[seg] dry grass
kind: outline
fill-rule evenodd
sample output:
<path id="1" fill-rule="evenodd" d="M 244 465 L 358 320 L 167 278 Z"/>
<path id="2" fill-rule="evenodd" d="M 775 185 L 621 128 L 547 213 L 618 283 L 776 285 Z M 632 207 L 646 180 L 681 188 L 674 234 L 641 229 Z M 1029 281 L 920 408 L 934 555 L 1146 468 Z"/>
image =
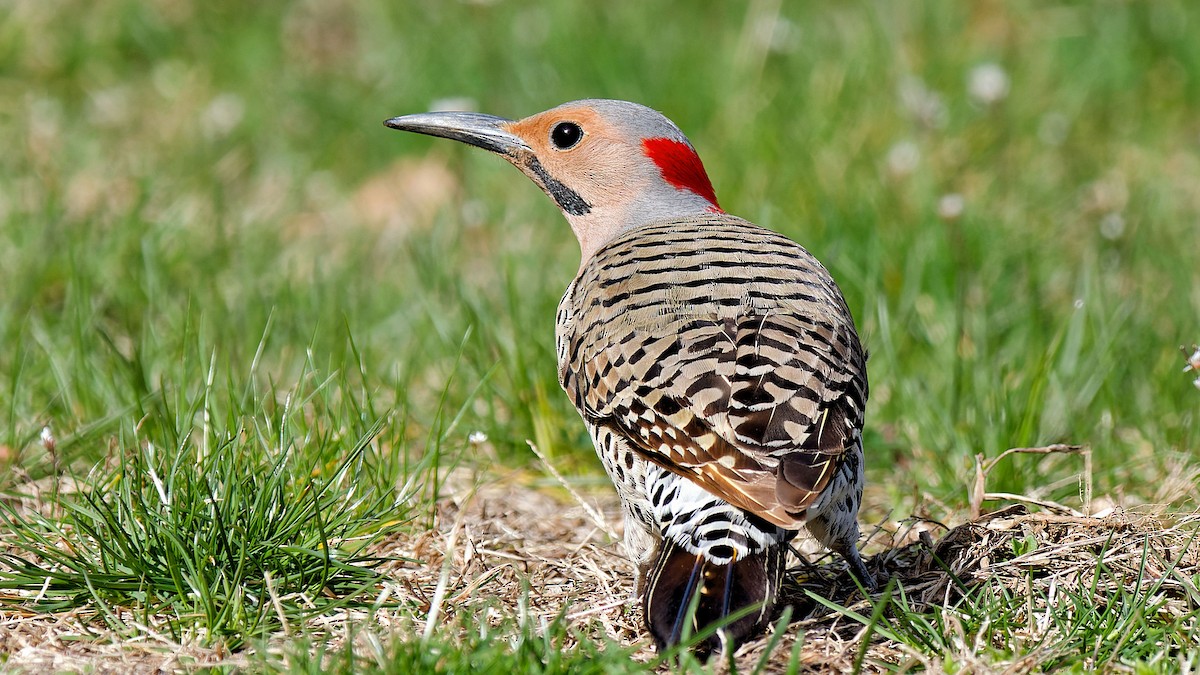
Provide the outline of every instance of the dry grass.
<path id="1" fill-rule="evenodd" d="M 385 542 L 378 553 L 420 562 L 394 563 L 376 611 L 324 616 L 305 628 L 333 649 L 341 648 L 353 627 L 356 649 L 366 649 L 393 634 L 409 638 L 434 630 L 454 630 L 462 616 L 498 623 L 515 618 L 541 627 L 565 615 L 575 639 L 608 638 L 637 648 L 634 658 L 648 662 L 656 657 L 642 627 L 631 571 L 618 545 L 619 505 L 609 491 L 574 497 L 559 489 L 529 489 L 529 474 L 512 473 L 482 481 L 465 470 L 450 475 L 430 528 Z M 1097 582 L 1096 600 L 1115 597 L 1119 583 L 1132 592 L 1151 588 L 1167 600 L 1158 611 L 1193 613 L 1200 597 L 1193 581 L 1200 572 L 1199 518 L 1113 509 L 1093 517 L 1064 516 L 1013 505 L 948 529 L 921 519 L 879 524 L 867 545 L 871 570 L 895 581 L 907 600 L 906 612 L 943 612 L 950 618 L 966 590 L 990 581 L 1029 601 L 1028 643 L 1054 643 L 1053 626 L 1040 619 L 1050 611 L 1038 598 L 1055 598 Z M 795 583 L 784 590 L 794 609 L 792 623 L 778 640 L 762 639 L 743 646 L 732 661 L 740 672 L 754 668 L 768 647 L 775 648 L 767 672 L 781 671 L 800 638 L 799 660 L 806 671 L 852 670 L 858 660 L 867 672 L 889 668 L 943 670 L 946 657 L 974 672 L 1033 672 L 1039 665 L 1037 649 L 1009 663 L 984 656 L 965 630 L 948 638 L 957 653 L 933 657 L 866 627 L 844 610 L 870 617 L 873 607 L 853 586 L 840 560 L 809 561 L 795 560 Z M 0 616 L 0 651 L 10 654 L 6 669 L 21 672 L 84 670 L 95 672 L 140 672 L 185 670 L 205 665 L 248 666 L 250 658 L 152 635 L 128 639 L 97 626 L 92 617 L 78 613 L 46 617 L 6 608 Z M 846 608 L 837 612 L 813 599 L 816 594 Z M 281 633 L 266 651 L 276 652 L 286 639 Z M 713 662 L 716 671 L 729 670 L 729 664 Z M 1109 573 L 1096 574 L 1101 558 Z"/>
<path id="2" fill-rule="evenodd" d="M 528 615 L 547 623 L 563 612 L 586 633 L 597 630 L 625 644 L 641 644 L 637 657 L 649 661 L 654 657 L 632 597 L 632 574 L 606 524 L 620 521 L 615 497 L 596 497 L 595 507 L 608 522 L 597 522 L 577 503 L 564 502 L 545 492 L 534 492 L 506 479 L 485 485 L 465 498 L 446 502 L 436 530 L 404 548 L 404 553 L 431 563 L 398 572 L 415 599 L 425 604 L 433 597 L 446 551 L 451 552 L 444 614 L 498 612 Z M 901 584 L 914 611 L 952 607 L 966 588 L 991 579 L 1022 598 L 1044 588 L 1080 589 L 1092 582 L 1101 558 L 1109 570 L 1096 597 L 1113 595 L 1103 584 L 1117 578 L 1145 588 L 1159 583 L 1179 612 L 1187 612 L 1200 598 L 1190 579 L 1200 572 L 1199 516 L 1174 517 L 1115 509 L 1091 518 L 1028 512 L 1024 506 L 1013 505 L 951 529 L 934 542 L 925 522 L 892 522 L 879 526 L 868 545 L 868 566 Z M 802 664 L 817 671 L 852 669 L 866 630 L 863 625 L 812 600 L 809 591 L 869 616 L 873 608 L 856 591 L 840 560 L 816 565 L 797 559 L 793 573 L 804 581 L 786 590 L 794 608 L 793 623 L 775 647 L 780 669 L 798 636 L 803 636 Z M 863 664 L 888 663 L 941 671 L 941 663 L 900 643 L 876 635 L 871 638 Z M 742 647 L 735 659 L 739 671 L 754 667 L 769 641 L 764 639 Z M 1026 672 L 1038 665 L 1035 658 L 1027 663 L 971 663 L 973 672 Z M 1031 641 L 1039 638 L 1037 625 L 1029 627 Z M 959 658 L 972 653 L 968 643 Z"/>

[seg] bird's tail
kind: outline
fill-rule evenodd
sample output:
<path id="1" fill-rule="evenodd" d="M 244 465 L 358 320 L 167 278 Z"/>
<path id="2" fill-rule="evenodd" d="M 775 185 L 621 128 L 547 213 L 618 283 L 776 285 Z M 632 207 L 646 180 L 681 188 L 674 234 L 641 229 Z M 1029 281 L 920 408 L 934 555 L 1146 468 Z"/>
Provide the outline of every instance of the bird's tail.
<path id="1" fill-rule="evenodd" d="M 725 564 L 714 563 L 701 554 L 693 553 L 665 538 L 646 580 L 643 594 L 646 623 L 660 650 L 678 644 L 685 632 L 695 633 L 716 624 L 723 627 L 695 648 L 704 655 L 726 648 L 734 650 L 741 641 L 758 633 L 771 618 L 784 570 L 786 544 L 780 544 Z M 732 622 L 727 618 L 747 608 L 752 608 Z M 695 597 L 695 615 L 688 614 Z"/>

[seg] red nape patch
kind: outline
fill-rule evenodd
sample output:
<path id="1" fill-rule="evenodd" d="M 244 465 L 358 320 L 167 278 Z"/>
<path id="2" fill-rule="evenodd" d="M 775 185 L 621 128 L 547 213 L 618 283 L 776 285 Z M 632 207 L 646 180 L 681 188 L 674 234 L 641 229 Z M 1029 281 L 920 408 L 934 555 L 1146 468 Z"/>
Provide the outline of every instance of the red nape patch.
<path id="1" fill-rule="evenodd" d="M 699 157 L 686 143 L 676 140 L 660 137 L 643 139 L 642 143 L 645 153 L 659 168 L 664 179 L 676 188 L 689 190 L 709 201 L 717 212 L 722 212 L 718 204 L 714 190 Z"/>

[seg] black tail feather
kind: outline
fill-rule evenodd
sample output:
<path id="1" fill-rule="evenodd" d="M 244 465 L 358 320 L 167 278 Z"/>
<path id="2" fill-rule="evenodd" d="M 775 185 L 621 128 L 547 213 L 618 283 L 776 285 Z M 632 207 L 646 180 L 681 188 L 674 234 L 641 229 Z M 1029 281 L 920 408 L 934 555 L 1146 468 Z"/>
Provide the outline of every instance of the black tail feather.
<path id="1" fill-rule="evenodd" d="M 719 651 L 724 643 L 731 649 L 762 630 L 771 617 L 783 573 L 786 545 L 780 545 L 725 564 L 717 564 L 664 539 L 649 575 L 644 592 L 644 608 L 646 623 L 660 650 L 668 648 L 680 642 L 683 630 L 689 620 L 693 633 L 716 624 L 726 624 L 718 632 L 696 647 L 703 654 Z M 694 617 L 687 616 L 695 594 L 699 594 Z M 729 623 L 728 617 L 752 607 L 749 613 Z"/>
<path id="2" fill-rule="evenodd" d="M 697 583 L 700 579 L 704 566 L 702 557 L 697 557 L 688 576 L 687 581 L 680 596 L 683 600 L 683 611 L 676 612 L 669 638 L 669 642 L 673 644 L 678 642 L 682 634 L 687 606 L 697 589 Z M 698 589 L 703 593 L 703 587 Z"/>

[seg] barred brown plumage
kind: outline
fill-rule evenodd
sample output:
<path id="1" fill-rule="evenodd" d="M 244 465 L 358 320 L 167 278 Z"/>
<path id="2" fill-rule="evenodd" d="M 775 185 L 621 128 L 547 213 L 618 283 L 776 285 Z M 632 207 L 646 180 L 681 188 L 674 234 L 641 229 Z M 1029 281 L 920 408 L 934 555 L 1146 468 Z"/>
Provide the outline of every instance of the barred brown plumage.
<path id="1" fill-rule="evenodd" d="M 723 213 L 643 226 L 627 233 L 600 250 L 582 270 L 559 306 L 560 382 L 588 424 L 607 425 L 628 439 L 645 456 L 671 471 L 700 482 L 731 503 L 783 527 L 801 527 L 805 509 L 825 487 L 844 448 L 840 433 L 861 428 L 866 392 L 865 360 L 847 307 L 827 271 L 806 250 L 782 236 Z"/>
<path id="2" fill-rule="evenodd" d="M 789 541 L 802 529 L 847 559 L 853 572 L 870 588 L 874 584 L 855 547 L 859 533 L 857 515 L 863 487 L 862 429 L 868 390 L 865 355 L 843 296 L 827 270 L 806 250 L 786 237 L 722 212 L 690 143 L 664 116 L 634 103 L 595 100 L 575 102 L 516 122 L 476 114 L 434 113 L 389 119 L 388 126 L 465 141 L 501 153 L 557 201 L 580 241 L 583 255 L 579 272 L 559 304 L 556 332 L 559 380 L 581 415 L 626 511 L 625 549 L 639 569 L 647 625 L 660 647 L 680 641 L 691 599 L 699 592 L 694 627 L 718 623 L 747 606 L 759 608 L 725 626 L 700 648 L 724 647 L 760 631 L 774 609 Z"/>

